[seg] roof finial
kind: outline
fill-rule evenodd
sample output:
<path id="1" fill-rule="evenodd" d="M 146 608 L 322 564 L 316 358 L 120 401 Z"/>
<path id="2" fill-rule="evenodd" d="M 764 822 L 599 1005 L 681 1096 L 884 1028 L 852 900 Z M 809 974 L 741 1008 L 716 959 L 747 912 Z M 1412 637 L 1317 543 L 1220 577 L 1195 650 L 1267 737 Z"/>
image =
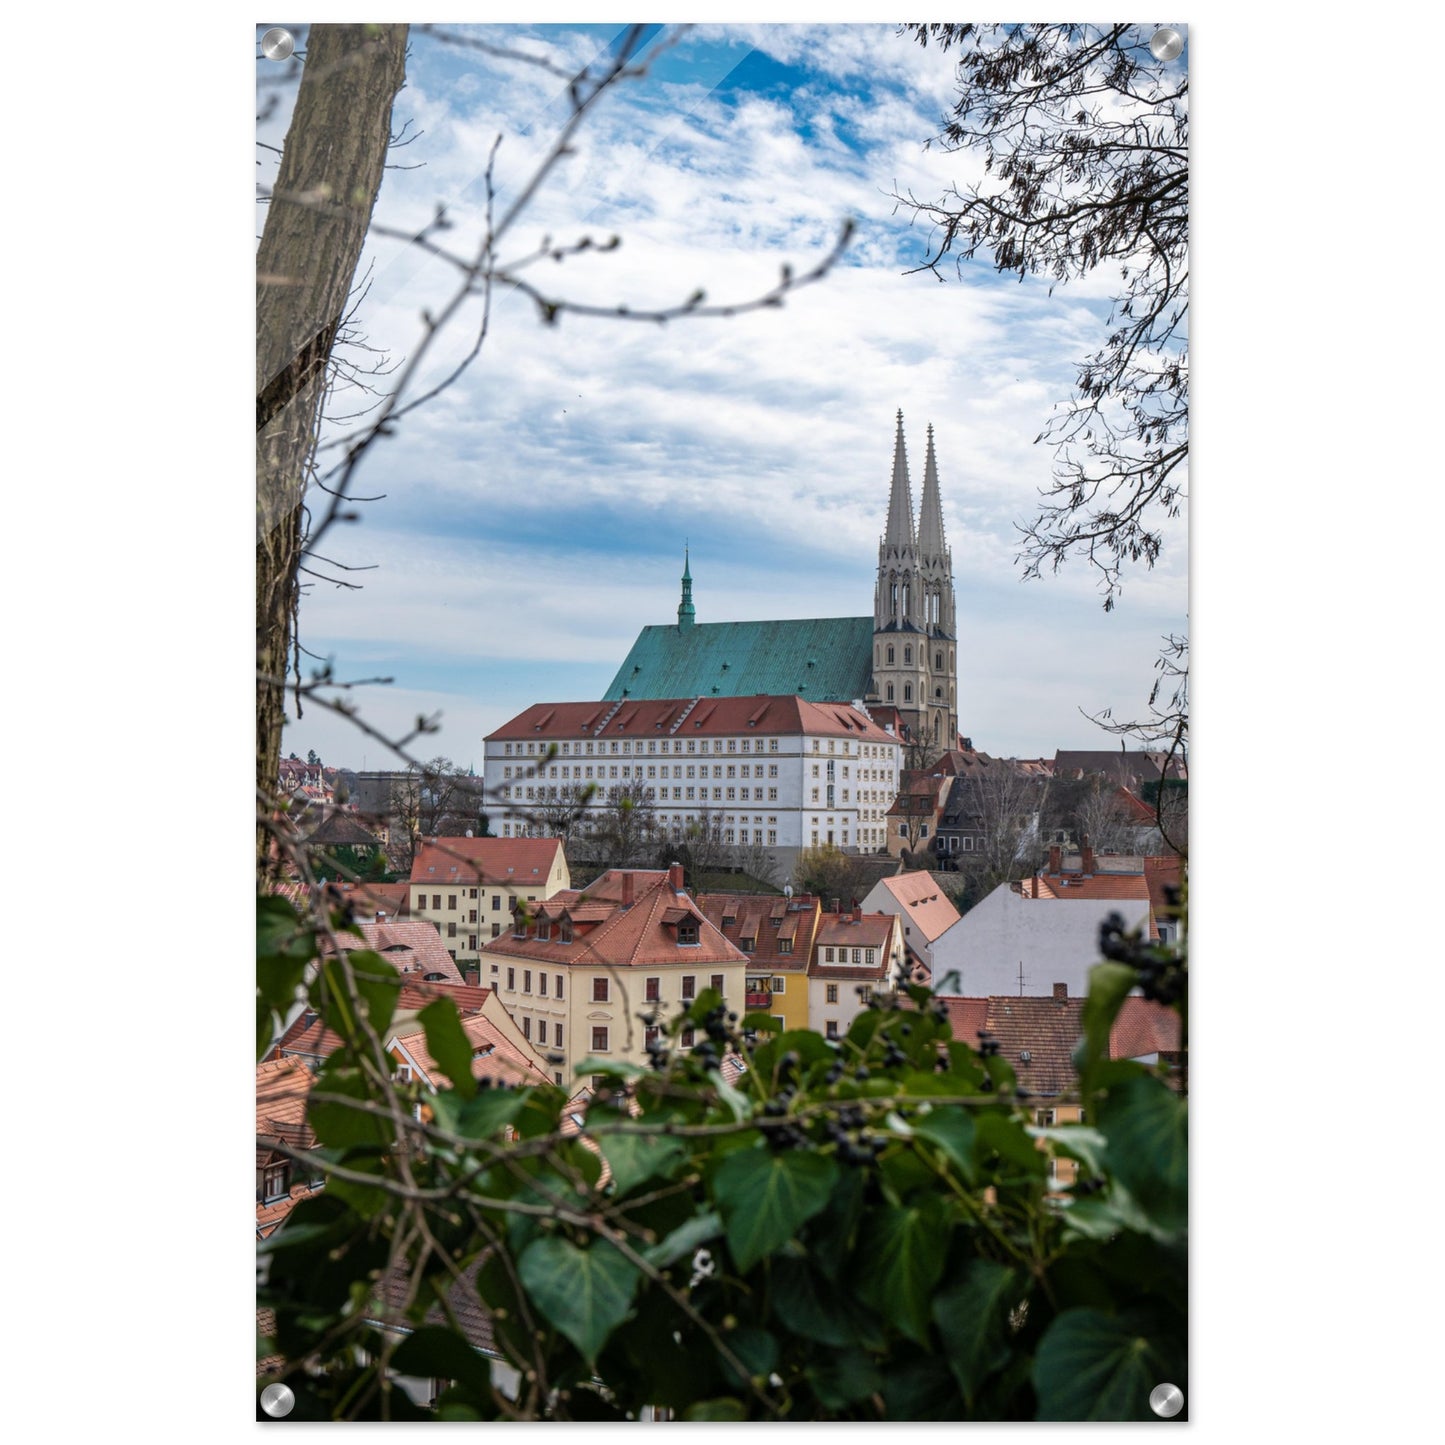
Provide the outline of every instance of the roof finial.
<path id="1" fill-rule="evenodd" d="M 681 579 L 682 587 L 681 599 L 677 614 L 679 627 L 692 626 L 695 621 L 695 610 L 691 595 L 692 581 L 690 570 L 690 549 L 685 538 L 685 561 L 684 572 Z"/>

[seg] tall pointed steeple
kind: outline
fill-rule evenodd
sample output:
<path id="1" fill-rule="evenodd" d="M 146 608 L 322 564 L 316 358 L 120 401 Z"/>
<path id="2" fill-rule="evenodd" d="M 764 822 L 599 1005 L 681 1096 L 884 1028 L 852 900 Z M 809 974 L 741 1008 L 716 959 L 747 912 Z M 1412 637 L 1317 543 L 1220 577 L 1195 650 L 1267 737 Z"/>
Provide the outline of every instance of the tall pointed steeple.
<path id="1" fill-rule="evenodd" d="M 946 545 L 939 490 L 932 423 L 927 428 L 927 447 L 924 482 L 920 506 L 918 530 L 918 548 L 922 560 L 942 559 L 946 551 Z"/>
<path id="2" fill-rule="evenodd" d="M 681 599 L 677 612 L 679 628 L 692 626 L 695 621 L 695 610 L 692 598 L 692 580 L 690 572 L 689 550 L 685 545 L 685 567 L 681 580 L 682 586 Z"/>
<path id="3" fill-rule="evenodd" d="M 884 542 L 885 546 L 899 549 L 912 547 L 915 543 L 914 519 L 903 427 L 903 415 L 901 409 L 897 412 L 897 427 L 887 526 Z"/>

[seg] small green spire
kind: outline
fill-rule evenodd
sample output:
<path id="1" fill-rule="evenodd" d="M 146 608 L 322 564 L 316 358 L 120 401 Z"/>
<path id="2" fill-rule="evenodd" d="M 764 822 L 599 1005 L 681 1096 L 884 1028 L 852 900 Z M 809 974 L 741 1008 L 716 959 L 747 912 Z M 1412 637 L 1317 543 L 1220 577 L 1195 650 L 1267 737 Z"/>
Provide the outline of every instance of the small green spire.
<path id="1" fill-rule="evenodd" d="M 677 612 L 679 628 L 691 626 L 695 623 L 695 610 L 691 595 L 692 583 L 689 551 L 685 543 L 685 561 L 684 572 L 681 579 L 682 585 L 681 600 Z"/>

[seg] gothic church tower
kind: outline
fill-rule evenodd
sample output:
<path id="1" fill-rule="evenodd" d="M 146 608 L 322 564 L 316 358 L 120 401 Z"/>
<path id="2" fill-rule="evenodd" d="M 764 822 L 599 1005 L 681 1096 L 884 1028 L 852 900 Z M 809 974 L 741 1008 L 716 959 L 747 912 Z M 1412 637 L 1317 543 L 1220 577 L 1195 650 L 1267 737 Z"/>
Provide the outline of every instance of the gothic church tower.
<path id="1" fill-rule="evenodd" d="M 940 750 L 957 747 L 958 727 L 956 670 L 957 643 L 951 560 L 944 533 L 932 425 L 929 429 L 920 512 L 915 526 L 901 409 L 898 413 L 887 525 L 880 543 L 877 585 L 875 590 L 873 680 L 870 701 L 897 708 L 911 737 Z"/>

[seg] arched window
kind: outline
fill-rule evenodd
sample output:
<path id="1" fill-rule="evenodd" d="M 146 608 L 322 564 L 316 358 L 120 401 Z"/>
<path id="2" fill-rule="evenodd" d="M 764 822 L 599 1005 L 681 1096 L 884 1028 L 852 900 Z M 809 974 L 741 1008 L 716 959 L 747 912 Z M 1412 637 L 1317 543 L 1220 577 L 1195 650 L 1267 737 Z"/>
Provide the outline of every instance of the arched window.
<path id="1" fill-rule="evenodd" d="M 906 645 L 904 649 L 904 662 L 906 665 L 912 663 L 912 652 L 911 645 Z"/>
<path id="2" fill-rule="evenodd" d="M 895 648 L 891 643 L 887 648 L 887 661 L 889 665 L 893 665 L 895 662 Z"/>
<path id="3" fill-rule="evenodd" d="M 936 671 L 942 671 L 943 665 L 943 653 L 940 651 L 935 654 L 934 666 Z"/>
<path id="4" fill-rule="evenodd" d="M 890 682 L 886 687 L 886 701 L 893 702 L 895 697 L 894 684 Z"/>
<path id="5" fill-rule="evenodd" d="M 904 688 L 904 702 L 907 703 L 912 701 L 912 688 L 911 683 L 905 683 Z"/>
<path id="6" fill-rule="evenodd" d="M 941 685 L 935 688 L 934 695 L 935 699 L 941 702 L 943 695 Z"/>

